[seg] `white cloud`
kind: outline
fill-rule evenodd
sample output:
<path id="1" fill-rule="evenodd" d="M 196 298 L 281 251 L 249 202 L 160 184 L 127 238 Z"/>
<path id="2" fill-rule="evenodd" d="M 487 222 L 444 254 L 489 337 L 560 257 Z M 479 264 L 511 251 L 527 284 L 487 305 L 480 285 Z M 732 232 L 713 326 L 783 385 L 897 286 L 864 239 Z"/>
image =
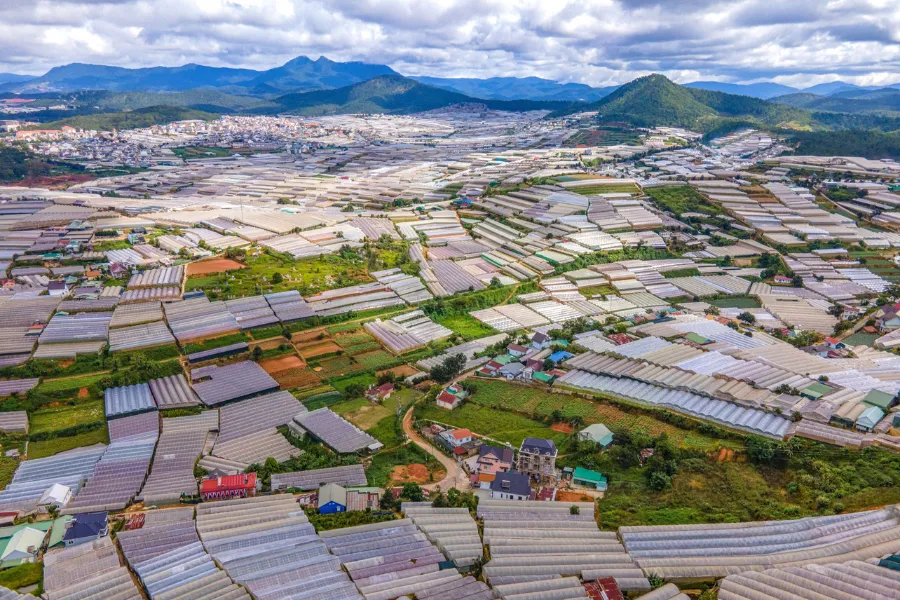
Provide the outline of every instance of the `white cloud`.
<path id="1" fill-rule="evenodd" d="M 433 0 L 38 0 L 31 2 L 0 2 L 0 70 L 38 75 L 55 66 L 77 61 L 132 67 L 194 63 L 262 69 L 274 67 L 298 55 L 388 64 L 403 74 L 459 77 L 534 76 L 599 85 L 620 83 L 651 72 L 663 72 L 681 83 L 701 78 L 735 82 L 772 80 L 801 86 L 839 78 L 864 85 L 900 82 L 900 12 L 890 0 L 793 0 L 789 3 L 753 0 Z"/>

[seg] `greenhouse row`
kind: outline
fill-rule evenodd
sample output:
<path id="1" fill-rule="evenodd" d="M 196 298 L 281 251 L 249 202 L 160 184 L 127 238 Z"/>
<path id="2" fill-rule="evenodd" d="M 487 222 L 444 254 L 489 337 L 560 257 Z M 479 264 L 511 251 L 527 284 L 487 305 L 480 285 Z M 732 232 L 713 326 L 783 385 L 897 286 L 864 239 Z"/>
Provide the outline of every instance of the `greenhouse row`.
<path id="1" fill-rule="evenodd" d="M 453 561 L 458 568 L 467 567 L 483 557 L 483 549 L 476 522 L 471 516 L 467 508 L 435 508 L 428 504 L 404 502 L 401 508 L 402 513 L 413 522 L 426 537 L 442 551 L 447 559 Z"/>
<path id="2" fill-rule="evenodd" d="M 276 495 L 200 504 L 197 509 L 197 530 L 206 550 L 234 581 L 243 585 L 259 600 L 266 600 L 300 596 L 305 593 L 335 600 L 354 600 L 360 597 L 354 585 L 340 569 L 340 561 L 330 553 L 291 495 Z"/>
<path id="3" fill-rule="evenodd" d="M 140 500 L 146 505 L 178 503 L 182 496 L 193 497 L 198 495 L 197 479 L 194 475 L 194 465 L 206 446 L 210 432 L 218 430 L 218 415 L 215 409 L 196 415 L 162 419 L 162 430 L 160 434 L 149 475 L 140 494 Z"/>
<path id="4" fill-rule="evenodd" d="M 316 490 L 323 484 L 333 483 L 343 487 L 367 486 L 367 480 L 363 465 L 357 464 L 351 465 L 286 473 L 276 473 L 271 475 L 271 486 L 273 491 L 282 491 L 290 489 L 296 489 L 304 491 Z"/>
<path id="5" fill-rule="evenodd" d="M 52 600 L 108 600 L 114 598 L 118 600 L 142 600 L 141 594 L 126 566 L 121 564 L 118 553 L 112 539 L 107 536 L 94 541 L 66 548 L 45 554 L 43 561 L 44 565 L 44 574 L 43 585 L 46 596 Z"/>

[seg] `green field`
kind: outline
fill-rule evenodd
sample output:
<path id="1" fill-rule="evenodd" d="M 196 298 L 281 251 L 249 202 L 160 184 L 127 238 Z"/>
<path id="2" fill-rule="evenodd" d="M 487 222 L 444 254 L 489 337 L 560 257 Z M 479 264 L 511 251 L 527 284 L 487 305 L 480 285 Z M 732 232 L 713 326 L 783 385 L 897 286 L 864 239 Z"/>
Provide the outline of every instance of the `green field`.
<path id="1" fill-rule="evenodd" d="M 728 440 L 721 440 L 694 430 L 681 428 L 653 417 L 640 409 L 626 410 L 612 403 L 587 399 L 565 394 L 550 393 L 543 388 L 511 384 L 497 380 L 476 380 L 477 391 L 463 407 L 474 404 L 491 409 L 501 415 L 517 413 L 543 419 L 551 418 L 557 410 L 563 419 L 581 418 L 585 423 L 603 423 L 614 432 L 624 430 L 656 436 L 664 433 L 680 446 L 688 448 L 703 448 L 712 450 L 720 446 L 741 445 Z M 482 433 L 476 425 L 471 430 Z M 546 429 L 540 422 L 535 424 Z M 494 416 L 484 415 L 490 419 Z"/>
<path id="2" fill-rule="evenodd" d="M 104 402 L 100 400 L 83 402 L 71 406 L 66 405 L 41 408 L 30 415 L 30 434 L 59 431 L 87 424 L 104 423 Z"/>
<path id="3" fill-rule="evenodd" d="M 171 152 L 184 159 L 213 158 L 220 158 L 230 156 L 236 152 L 230 148 L 195 146 L 187 146 L 189 147 L 173 148 Z"/>
<path id="4" fill-rule="evenodd" d="M 414 464 L 425 464 L 433 472 L 442 468 L 439 462 L 426 452 L 414 444 L 407 444 L 391 450 L 383 451 L 372 456 L 370 464 L 366 467 L 366 475 L 370 486 L 384 487 L 390 482 L 392 470 L 396 466 Z"/>
<path id="5" fill-rule="evenodd" d="M 700 271 L 695 268 L 687 268 L 685 269 L 681 269 L 663 272 L 662 274 L 664 278 L 669 278 L 690 277 L 697 276 L 701 275 Z"/>
<path id="6" fill-rule="evenodd" d="M 498 333 L 490 327 L 467 314 L 462 314 L 445 316 L 441 315 L 434 319 L 437 323 L 452 330 L 455 333 L 463 337 L 467 342 L 475 339 L 492 335 Z"/>
<path id="7" fill-rule="evenodd" d="M 689 186 L 663 186 L 661 187 L 649 187 L 645 191 L 660 207 L 673 213 L 678 216 L 686 212 L 699 212 L 714 215 L 723 214 L 722 208 L 708 201 L 693 188 Z"/>
<path id="8" fill-rule="evenodd" d="M 42 590 L 43 574 L 43 566 L 41 562 L 23 564 L 0 571 L 0 586 L 13 590 L 33 585 L 38 584 L 38 589 L 35 593 L 40 594 Z"/>
<path id="9" fill-rule="evenodd" d="M 199 342 L 184 344 L 183 348 L 184 354 L 191 354 L 199 352 L 218 348 L 242 342 L 247 342 L 251 341 L 249 336 L 243 332 L 205 340 Z"/>
<path id="10" fill-rule="evenodd" d="M 251 257 L 244 261 L 246 268 L 227 273 L 190 277 L 185 286 L 186 291 L 203 289 L 211 299 L 230 299 L 297 289 L 305 296 L 324 290 L 350 286 L 358 283 L 372 281 L 367 272 L 365 263 L 362 259 L 350 260 L 334 255 L 299 260 L 285 257 L 263 254 L 257 257 Z M 273 284 L 272 279 L 275 273 L 280 273 L 284 279 L 281 283 Z"/>
<path id="11" fill-rule="evenodd" d="M 882 334 L 855 333 L 842 340 L 847 346 L 856 346 L 860 345 L 872 347 L 874 343 Z"/>
<path id="12" fill-rule="evenodd" d="M 78 377 L 43 381 L 36 389 L 40 392 L 50 394 L 65 394 L 70 393 L 75 396 L 81 388 L 88 388 L 99 383 L 104 378 L 108 376 L 105 374 L 97 374 Z"/>
<path id="13" fill-rule="evenodd" d="M 106 428 L 101 428 L 96 430 L 74 436 L 55 438 L 50 440 L 35 442 L 30 442 L 28 446 L 28 459 L 32 459 L 41 458 L 76 448 L 93 445 L 99 443 L 109 443 L 108 432 Z"/>
<path id="14" fill-rule="evenodd" d="M 582 195 L 594 195 L 616 193 L 626 193 L 636 195 L 640 193 L 640 189 L 637 185 L 629 183 L 622 183 L 620 184 L 600 184 L 588 186 L 581 186 L 568 188 L 569 191 Z"/>
<path id="15" fill-rule="evenodd" d="M 507 442 L 518 447 L 526 437 L 536 437 L 552 439 L 559 444 L 566 438 L 565 434 L 554 431 L 544 424 L 529 418 L 508 411 L 483 406 L 471 400 L 450 412 L 431 404 L 416 406 L 415 413 L 417 420 L 434 421 L 460 428 L 466 428 L 478 434 L 487 436 L 500 442 Z"/>
<path id="16" fill-rule="evenodd" d="M 7 485 L 11 482 L 16 470 L 19 465 L 19 459 L 12 457 L 0 456 L 0 489 L 5 489 Z M 4 443 L 4 452 L 10 448 Z M 4 585 L 1 582 L 0 585 Z"/>
<path id="17" fill-rule="evenodd" d="M 755 298 L 751 297 L 729 297 L 727 298 L 704 300 L 708 303 L 719 308 L 760 308 L 761 306 L 760 302 Z"/>

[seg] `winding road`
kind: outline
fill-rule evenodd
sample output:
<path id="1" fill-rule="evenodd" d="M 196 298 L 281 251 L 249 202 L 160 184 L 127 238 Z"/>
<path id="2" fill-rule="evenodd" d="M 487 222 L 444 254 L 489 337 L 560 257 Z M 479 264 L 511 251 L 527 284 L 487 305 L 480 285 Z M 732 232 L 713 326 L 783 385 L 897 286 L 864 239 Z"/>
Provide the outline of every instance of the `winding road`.
<path id="1" fill-rule="evenodd" d="M 422 487 L 431 490 L 439 486 L 441 490 L 445 492 L 449 489 L 454 487 L 461 491 L 469 489 L 469 478 L 460 465 L 453 459 L 436 449 L 416 432 L 412 424 L 413 407 L 410 407 L 405 414 L 402 421 L 403 430 L 408 438 L 408 442 L 412 442 L 427 452 L 440 462 L 446 470 L 447 474 L 440 482 L 422 485 Z"/>

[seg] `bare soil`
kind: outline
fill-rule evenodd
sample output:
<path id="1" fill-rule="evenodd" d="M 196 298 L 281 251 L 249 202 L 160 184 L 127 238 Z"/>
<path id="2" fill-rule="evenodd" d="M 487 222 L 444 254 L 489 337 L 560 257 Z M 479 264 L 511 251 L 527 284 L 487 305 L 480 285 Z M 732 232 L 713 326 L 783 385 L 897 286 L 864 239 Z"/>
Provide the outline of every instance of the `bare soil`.
<path id="1" fill-rule="evenodd" d="M 245 265 L 230 259 L 210 259 L 187 264 L 187 273 L 189 277 L 193 276 L 220 273 L 245 268 Z"/>

